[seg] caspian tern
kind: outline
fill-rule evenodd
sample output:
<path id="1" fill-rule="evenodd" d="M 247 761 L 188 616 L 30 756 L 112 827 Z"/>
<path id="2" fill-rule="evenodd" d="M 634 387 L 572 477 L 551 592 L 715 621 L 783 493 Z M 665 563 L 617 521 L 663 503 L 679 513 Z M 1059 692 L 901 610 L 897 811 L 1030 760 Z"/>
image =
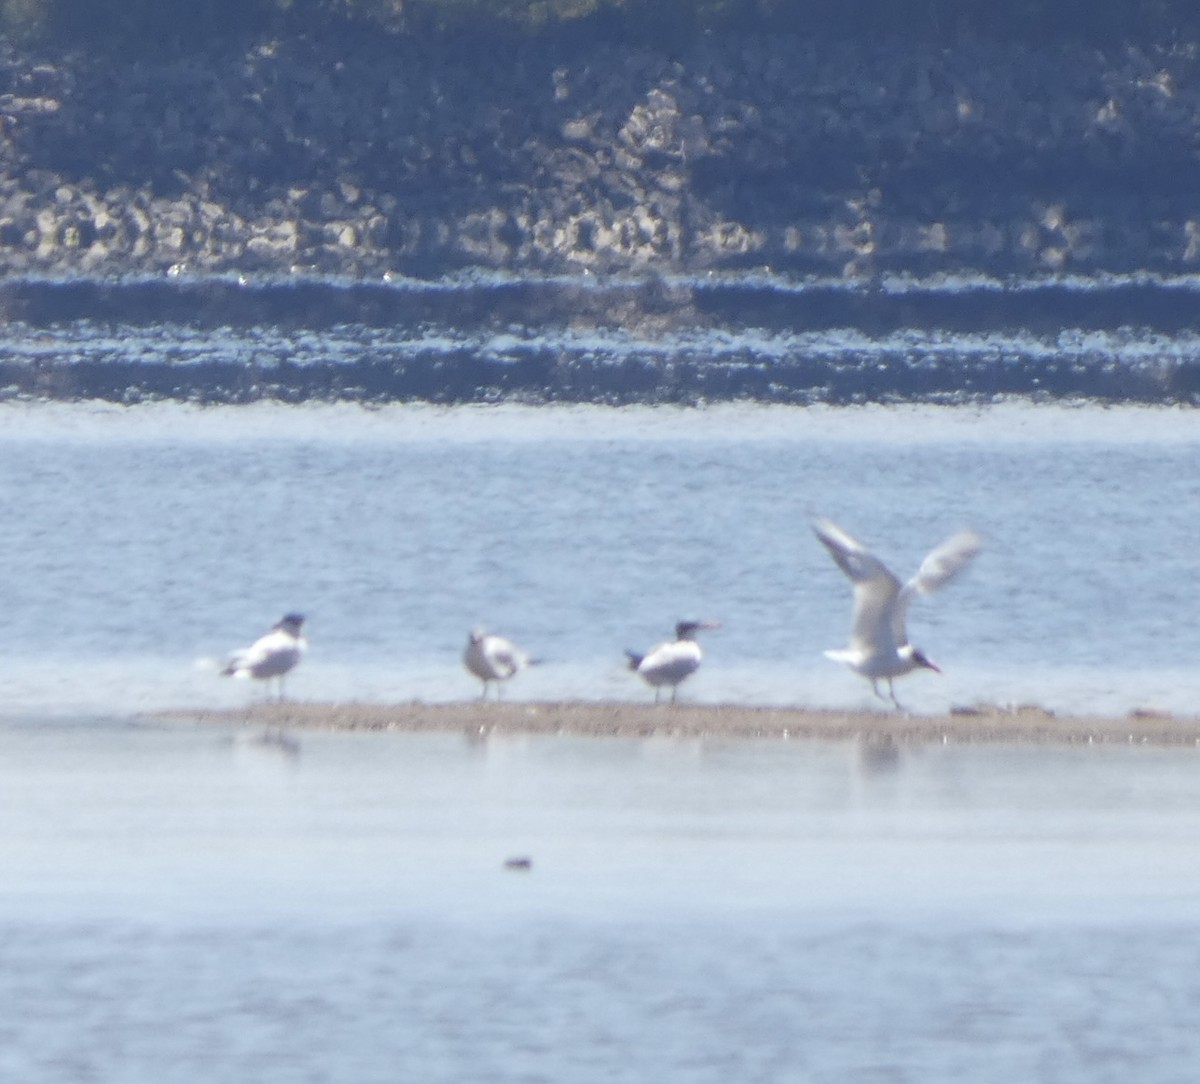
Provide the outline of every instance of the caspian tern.
<path id="1" fill-rule="evenodd" d="M 887 678 L 889 697 L 899 709 L 892 681 L 921 667 L 941 673 L 941 669 L 908 640 L 905 624 L 908 607 L 915 595 L 932 593 L 950 582 L 973 560 L 983 546 L 981 537 L 968 529 L 951 536 L 926 556 L 915 575 L 903 586 L 893 573 L 855 538 L 825 518 L 814 523 L 814 532 L 852 583 L 854 590 L 853 624 L 848 648 L 824 651 L 826 657 L 843 663 L 872 682 L 874 694 L 882 699 L 877 681 Z"/>
<path id="2" fill-rule="evenodd" d="M 289 613 L 249 647 L 235 652 L 229 657 L 221 673 L 226 676 L 266 680 L 278 678 L 278 699 L 284 699 L 284 676 L 298 664 L 307 648 L 307 642 L 301 634 L 304 616 L 297 613 Z"/>
<path id="3" fill-rule="evenodd" d="M 482 699 L 486 699 L 489 683 L 496 682 L 497 696 L 500 696 L 500 683 L 510 679 L 521 670 L 538 664 L 538 660 L 532 659 L 512 642 L 498 635 L 490 634 L 483 628 L 476 628 L 471 631 L 463 657 L 464 666 L 483 683 Z"/>
<path id="4" fill-rule="evenodd" d="M 701 648 L 695 640 L 695 634 L 701 630 L 719 628 L 719 623 L 704 621 L 681 621 L 676 626 L 676 640 L 658 644 L 643 655 L 627 650 L 625 653 L 629 661 L 629 668 L 640 675 L 648 684 L 655 688 L 655 702 L 658 703 L 662 685 L 672 686 L 671 701 L 676 701 L 678 685 L 700 666 L 703 656 Z"/>

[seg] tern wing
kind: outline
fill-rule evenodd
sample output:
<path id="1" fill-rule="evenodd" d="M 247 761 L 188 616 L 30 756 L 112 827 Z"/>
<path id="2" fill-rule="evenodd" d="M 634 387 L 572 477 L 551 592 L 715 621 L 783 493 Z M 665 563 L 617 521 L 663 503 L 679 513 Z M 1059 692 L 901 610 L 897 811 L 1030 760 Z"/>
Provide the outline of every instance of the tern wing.
<path id="1" fill-rule="evenodd" d="M 488 637 L 485 647 L 485 652 L 489 662 L 497 675 L 507 678 L 529 665 L 527 656 L 511 642 L 500 637 Z"/>
<path id="2" fill-rule="evenodd" d="M 908 606 L 915 595 L 933 593 L 948 584 L 969 565 L 982 549 L 982 539 L 975 531 L 965 530 L 957 533 L 942 543 L 927 555 L 916 573 L 903 587 L 893 614 L 893 630 L 899 645 L 906 643 L 905 621 Z"/>
<path id="3" fill-rule="evenodd" d="M 893 616 L 896 602 L 901 590 L 900 582 L 883 563 L 855 538 L 828 520 L 821 519 L 814 524 L 813 531 L 854 586 L 854 608 L 850 647 L 872 655 L 885 646 L 896 625 Z"/>
<path id="4" fill-rule="evenodd" d="M 228 674 L 233 674 L 239 671 L 251 671 L 262 663 L 269 653 L 267 642 L 272 634 L 268 634 L 247 647 L 235 650 L 228 656 L 223 673 Z"/>
<path id="5" fill-rule="evenodd" d="M 645 655 L 636 668 L 651 684 L 677 684 L 693 672 L 700 666 L 703 656 L 701 647 L 697 642 L 690 640 L 676 640 L 659 643 Z"/>
<path id="6" fill-rule="evenodd" d="M 276 676 L 287 671 L 298 662 L 307 645 L 303 639 L 294 637 L 279 629 L 273 629 L 248 647 L 232 653 L 226 663 L 223 674 L 245 673 L 261 678 Z"/>

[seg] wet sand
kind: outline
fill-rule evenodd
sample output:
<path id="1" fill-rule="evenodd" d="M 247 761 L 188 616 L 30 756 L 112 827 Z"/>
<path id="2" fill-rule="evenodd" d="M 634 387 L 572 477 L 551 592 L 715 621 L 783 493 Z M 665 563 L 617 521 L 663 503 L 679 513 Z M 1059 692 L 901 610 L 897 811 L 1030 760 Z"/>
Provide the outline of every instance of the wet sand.
<path id="1" fill-rule="evenodd" d="M 645 704 L 621 702 L 472 702 L 386 704 L 298 702 L 257 704 L 232 710 L 178 709 L 153 713 L 154 719 L 226 726 L 258 726 L 346 731 L 459 732 L 466 734 L 563 734 L 630 737 L 819 739 L 917 743 L 976 742 L 1066 744 L 1133 744 L 1200 747 L 1200 719 L 1147 711 L 1120 717 L 1061 717 L 1035 706 L 1008 709 L 989 707 L 958 709 L 944 715 L 911 715 L 903 712 L 814 710 L 797 707 L 750 707 L 737 705 Z"/>

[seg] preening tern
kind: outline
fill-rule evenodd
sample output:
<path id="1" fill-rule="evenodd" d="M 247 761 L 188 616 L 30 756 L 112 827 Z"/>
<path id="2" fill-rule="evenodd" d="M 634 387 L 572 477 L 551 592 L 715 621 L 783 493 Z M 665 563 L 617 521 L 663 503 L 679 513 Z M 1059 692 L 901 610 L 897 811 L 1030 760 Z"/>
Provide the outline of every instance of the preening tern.
<path id="1" fill-rule="evenodd" d="M 307 648 L 307 642 L 301 634 L 304 616 L 297 613 L 289 613 L 249 647 L 232 654 L 221 671 L 222 675 L 263 680 L 278 678 L 278 696 L 282 701 L 284 693 L 284 676 L 298 664 Z"/>
<path id="2" fill-rule="evenodd" d="M 873 692 L 882 699 L 877 681 L 887 678 L 889 697 L 899 709 L 892 681 L 921 667 L 941 673 L 941 669 L 908 640 L 905 624 L 908 606 L 915 595 L 931 593 L 947 584 L 971 562 L 983 546 L 981 537 L 968 529 L 951 536 L 926 556 L 915 575 L 903 586 L 893 573 L 855 538 L 825 518 L 814 523 L 814 532 L 852 583 L 854 590 L 853 624 L 848 648 L 824 651 L 826 657 L 843 663 L 872 682 Z"/>
<path id="3" fill-rule="evenodd" d="M 464 666 L 483 683 L 482 699 L 486 699 L 489 683 L 496 682 L 497 696 L 500 696 L 500 682 L 507 681 L 521 670 L 538 664 L 538 660 L 532 659 L 512 642 L 498 635 L 490 634 L 482 628 L 471 630 L 463 657 Z"/>
<path id="4" fill-rule="evenodd" d="M 676 626 L 676 640 L 658 644 L 643 655 L 627 650 L 626 655 L 629 661 L 629 668 L 637 673 L 650 685 L 655 688 L 655 703 L 659 702 L 662 685 L 672 686 L 671 701 L 676 701 L 678 685 L 701 666 L 703 655 L 701 649 L 694 636 L 699 630 L 719 628 L 719 623 L 704 621 L 681 621 Z"/>

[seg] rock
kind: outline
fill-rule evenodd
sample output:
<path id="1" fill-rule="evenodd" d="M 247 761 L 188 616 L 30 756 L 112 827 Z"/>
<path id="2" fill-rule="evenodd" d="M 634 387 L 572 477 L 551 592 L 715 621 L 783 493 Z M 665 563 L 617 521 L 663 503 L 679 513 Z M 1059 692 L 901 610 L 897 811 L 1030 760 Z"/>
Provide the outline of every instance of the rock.
<path id="1" fill-rule="evenodd" d="M 120 271 L 154 270 L 186 260 L 216 270 L 319 267 L 354 273 L 372 266 L 419 273 L 476 265 L 538 270 L 740 267 L 752 262 L 840 275 L 853 259 L 896 270 L 1170 270 L 1200 262 L 1200 235 L 1191 198 L 1200 169 L 1190 159 L 1200 121 L 1200 89 L 1185 52 L 1145 45 L 1121 52 L 965 40 L 952 47 L 737 36 L 731 33 L 665 53 L 600 43 L 526 43 L 491 51 L 398 37 L 372 51 L 348 39 L 281 40 L 237 54 L 153 59 L 118 66 L 82 52 L 50 62 L 0 45 L 9 79 L 0 100 L 0 272 L 71 271 L 85 251 Z"/>

